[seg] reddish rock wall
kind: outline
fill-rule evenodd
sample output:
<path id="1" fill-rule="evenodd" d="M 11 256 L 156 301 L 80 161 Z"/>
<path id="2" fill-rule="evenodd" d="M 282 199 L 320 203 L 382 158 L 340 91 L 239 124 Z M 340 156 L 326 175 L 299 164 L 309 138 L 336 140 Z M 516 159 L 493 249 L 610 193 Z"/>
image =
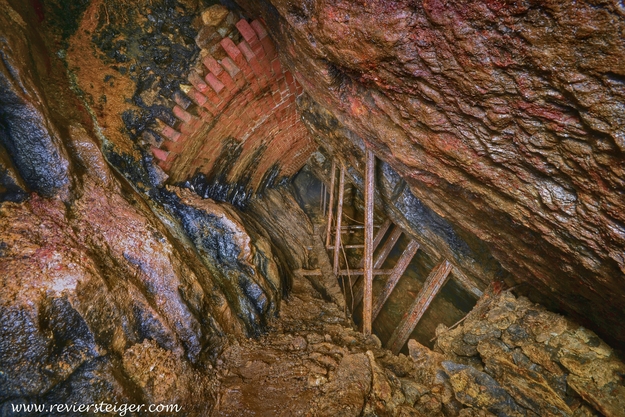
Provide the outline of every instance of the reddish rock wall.
<path id="1" fill-rule="evenodd" d="M 435 1 L 354 2 L 340 1 L 286 1 L 256 2 L 241 0 L 241 4 L 253 15 L 263 16 L 288 65 L 314 100 L 334 113 L 342 123 L 362 138 L 407 181 L 413 193 L 434 211 L 486 242 L 505 268 L 550 306 L 573 314 L 613 341 L 625 342 L 625 294 L 622 290 L 625 270 L 625 173 L 624 169 L 625 47 L 622 42 L 625 31 L 625 8 L 617 1 L 581 2 Z"/>

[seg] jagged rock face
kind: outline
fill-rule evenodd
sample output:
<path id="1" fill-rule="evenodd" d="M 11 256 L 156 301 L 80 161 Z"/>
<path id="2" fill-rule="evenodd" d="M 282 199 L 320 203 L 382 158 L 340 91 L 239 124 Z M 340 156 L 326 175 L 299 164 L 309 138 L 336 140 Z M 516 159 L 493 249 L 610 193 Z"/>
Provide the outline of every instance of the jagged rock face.
<path id="1" fill-rule="evenodd" d="M 441 325 L 437 331 L 438 337 L 435 349 L 444 353 L 446 361 L 440 362 L 459 401 L 465 405 L 484 408 L 497 415 L 555 416 L 560 415 L 592 415 L 589 406 L 606 416 L 622 416 L 625 411 L 625 389 L 622 378 L 625 365 L 610 348 L 593 333 L 573 322 L 533 304 L 523 297 L 517 298 L 508 292 L 498 294 L 488 291 L 460 327 L 450 330 Z M 412 356 L 419 360 L 432 355 L 412 340 L 409 345 Z"/>
<path id="2" fill-rule="evenodd" d="M 255 2 L 243 0 L 239 3 L 253 14 L 263 16 L 289 67 L 315 101 L 333 113 L 346 127 L 368 144 L 407 181 L 414 195 L 442 216 L 485 241 L 506 269 L 551 301 L 553 305 L 589 322 L 606 338 L 624 343 L 625 295 L 621 290 L 625 268 L 625 209 L 623 155 L 625 149 L 624 76 L 625 49 L 621 41 L 625 26 L 625 10 L 621 2 L 605 1 L 591 4 L 576 2 L 408 1 L 367 3 L 340 1 L 287 1 Z"/>

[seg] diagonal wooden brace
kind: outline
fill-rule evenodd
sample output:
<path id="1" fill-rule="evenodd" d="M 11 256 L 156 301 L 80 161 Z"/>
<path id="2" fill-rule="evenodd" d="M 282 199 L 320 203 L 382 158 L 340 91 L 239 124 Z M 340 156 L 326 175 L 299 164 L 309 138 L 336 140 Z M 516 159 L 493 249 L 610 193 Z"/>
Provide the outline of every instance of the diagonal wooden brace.
<path id="1" fill-rule="evenodd" d="M 417 297 L 408 311 L 387 342 L 387 348 L 395 354 L 398 354 L 408 339 L 423 315 L 436 295 L 440 290 L 446 281 L 449 274 L 453 266 L 449 261 L 445 259 L 436 267 L 430 273 Z"/>

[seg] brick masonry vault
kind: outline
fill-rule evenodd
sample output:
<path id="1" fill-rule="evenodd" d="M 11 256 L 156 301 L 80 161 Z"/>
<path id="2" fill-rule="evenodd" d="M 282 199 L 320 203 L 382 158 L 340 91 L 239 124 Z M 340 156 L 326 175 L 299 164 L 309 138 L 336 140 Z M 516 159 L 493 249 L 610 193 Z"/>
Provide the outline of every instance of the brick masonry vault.
<path id="1" fill-rule="evenodd" d="M 160 122 L 160 132 L 165 140 L 153 144 L 151 149 L 159 165 L 169 176 L 171 181 L 181 181 L 201 173 L 209 178 L 219 171 L 226 183 L 245 183 L 252 192 L 258 191 L 268 175 L 277 178 L 292 176 L 302 167 L 316 146 L 296 110 L 296 99 L 302 92 L 302 88 L 290 72 L 282 67 L 272 40 L 260 19 L 249 22 L 242 18 L 235 26 L 243 39 L 237 44 L 229 37 L 224 37 L 212 48 L 202 49 L 201 62 L 188 76 L 189 86 L 182 86 L 183 93 L 176 96 L 173 112 L 179 121 L 173 126 Z M 223 161 L 225 153 L 231 157 Z"/>

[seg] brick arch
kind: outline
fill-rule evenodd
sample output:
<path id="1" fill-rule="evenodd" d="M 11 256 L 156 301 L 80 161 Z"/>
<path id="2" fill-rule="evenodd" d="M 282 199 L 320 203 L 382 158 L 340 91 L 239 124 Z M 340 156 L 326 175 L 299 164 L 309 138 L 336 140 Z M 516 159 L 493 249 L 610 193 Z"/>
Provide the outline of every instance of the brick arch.
<path id="1" fill-rule="evenodd" d="M 159 130 L 164 139 L 160 146 L 152 145 L 152 151 L 158 164 L 170 177 L 173 182 L 182 181 L 200 173 L 210 178 L 213 171 L 224 169 L 215 165 L 224 163 L 223 156 L 228 137 L 238 142 L 236 161 L 229 160 L 227 183 L 244 183 L 252 193 L 257 191 L 268 177 L 282 178 L 294 175 L 304 164 L 316 146 L 296 110 L 296 99 L 303 91 L 300 85 L 290 72 L 282 67 L 274 45 L 265 28 L 258 19 L 249 23 L 244 18 L 235 24 L 243 40 L 237 44 L 228 36 L 220 40 L 218 49 L 211 54 L 206 50 L 202 51 L 202 66 L 189 74 L 188 79 L 190 86 L 184 89 L 186 96 L 174 96 L 176 104 L 172 110 L 179 122 L 172 126 L 161 123 Z"/>

